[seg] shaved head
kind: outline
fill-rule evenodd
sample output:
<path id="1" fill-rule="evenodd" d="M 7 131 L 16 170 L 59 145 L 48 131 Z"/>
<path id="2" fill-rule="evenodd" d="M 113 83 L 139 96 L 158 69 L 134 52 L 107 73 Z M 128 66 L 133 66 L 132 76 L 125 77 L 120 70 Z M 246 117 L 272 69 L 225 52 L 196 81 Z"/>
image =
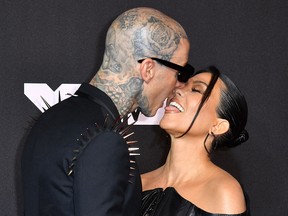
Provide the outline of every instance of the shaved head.
<path id="1" fill-rule="evenodd" d="M 187 36 L 184 30 L 179 23 L 157 10 L 149 8 L 136 8 L 127 11 L 117 17 L 110 27 L 107 33 L 104 60 L 102 65 L 102 69 L 111 71 L 116 73 L 120 73 L 124 70 L 130 69 L 137 61 L 139 59 L 146 57 L 157 57 L 166 60 L 170 60 L 178 46 L 181 38 L 187 39 Z"/>
<path id="2" fill-rule="evenodd" d="M 146 104 L 146 107 L 149 107 L 148 100 L 142 95 L 143 85 L 143 81 L 140 75 L 137 60 L 149 57 L 155 57 L 169 61 L 178 49 L 181 40 L 185 40 L 189 44 L 186 33 L 178 22 L 159 11 L 155 9 L 143 7 L 139 7 L 127 11 L 117 17 L 110 26 L 107 32 L 105 46 L 105 50 L 102 64 L 99 70 L 91 81 L 90 84 L 98 87 L 110 96 L 120 112 L 125 113 L 133 111 L 137 106 L 132 104 L 139 104 L 140 100 L 142 104 Z"/>

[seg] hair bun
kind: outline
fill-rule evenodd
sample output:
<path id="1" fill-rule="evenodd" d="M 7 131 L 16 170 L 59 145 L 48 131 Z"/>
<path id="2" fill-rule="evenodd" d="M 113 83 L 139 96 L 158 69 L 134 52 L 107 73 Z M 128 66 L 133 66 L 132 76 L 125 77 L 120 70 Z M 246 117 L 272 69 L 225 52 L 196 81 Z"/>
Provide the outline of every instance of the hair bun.
<path id="1" fill-rule="evenodd" d="M 239 145 L 244 142 L 248 140 L 249 139 L 249 135 L 247 131 L 245 129 L 239 134 L 238 138 L 235 139 L 234 142 L 235 145 Z"/>

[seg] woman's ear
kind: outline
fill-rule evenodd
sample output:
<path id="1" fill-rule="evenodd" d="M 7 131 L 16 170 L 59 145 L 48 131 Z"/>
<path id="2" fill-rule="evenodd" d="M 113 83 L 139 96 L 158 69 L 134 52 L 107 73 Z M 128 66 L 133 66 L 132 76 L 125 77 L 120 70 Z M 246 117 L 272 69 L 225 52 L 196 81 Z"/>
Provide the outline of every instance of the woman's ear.
<path id="1" fill-rule="evenodd" d="M 140 74 L 142 78 L 145 82 L 150 82 L 150 80 L 154 77 L 155 69 L 155 63 L 152 59 L 148 58 L 144 60 L 140 65 Z"/>
<path id="2" fill-rule="evenodd" d="M 225 119 L 218 118 L 216 124 L 210 129 L 209 134 L 211 134 L 218 135 L 223 134 L 228 131 L 230 126 L 229 122 Z"/>

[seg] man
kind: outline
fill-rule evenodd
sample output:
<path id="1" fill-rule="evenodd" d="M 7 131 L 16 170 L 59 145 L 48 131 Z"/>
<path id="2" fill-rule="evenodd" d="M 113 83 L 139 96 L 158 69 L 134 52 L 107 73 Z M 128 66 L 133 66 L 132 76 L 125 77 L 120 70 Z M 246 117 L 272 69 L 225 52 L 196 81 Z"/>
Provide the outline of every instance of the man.
<path id="1" fill-rule="evenodd" d="M 113 215 L 134 216 L 139 214 L 141 199 L 141 184 L 138 170 L 133 157 L 133 146 L 126 145 L 134 142 L 130 140 L 125 116 L 138 108 L 145 116 L 153 116 L 166 98 L 176 86 L 181 85 L 177 78 L 184 80 L 190 71 L 186 65 L 188 57 L 189 45 L 186 33 L 177 22 L 158 11 L 150 8 L 136 8 L 127 11 L 119 16 L 111 25 L 107 33 L 103 63 L 89 84 L 84 82 L 73 96 L 52 107 L 42 114 L 32 129 L 25 144 L 22 159 L 22 168 L 25 216 L 73 216 L 79 215 L 92 216 Z"/>

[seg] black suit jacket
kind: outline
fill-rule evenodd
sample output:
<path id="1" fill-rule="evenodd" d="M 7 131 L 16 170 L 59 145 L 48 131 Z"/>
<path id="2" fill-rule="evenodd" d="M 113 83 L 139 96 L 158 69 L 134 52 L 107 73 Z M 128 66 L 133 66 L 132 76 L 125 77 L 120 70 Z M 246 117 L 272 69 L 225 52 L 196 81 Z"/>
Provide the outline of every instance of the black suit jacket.
<path id="1" fill-rule="evenodd" d="M 75 96 L 70 97 L 45 111 L 35 123 L 27 139 L 22 156 L 22 174 L 24 198 L 24 206 L 25 216 L 107 216 L 132 216 L 139 215 L 141 202 L 141 185 L 139 173 L 133 158 L 129 155 L 128 146 L 121 133 L 126 126 L 119 120 L 119 114 L 111 99 L 101 91 L 88 84 L 82 84 Z"/>

